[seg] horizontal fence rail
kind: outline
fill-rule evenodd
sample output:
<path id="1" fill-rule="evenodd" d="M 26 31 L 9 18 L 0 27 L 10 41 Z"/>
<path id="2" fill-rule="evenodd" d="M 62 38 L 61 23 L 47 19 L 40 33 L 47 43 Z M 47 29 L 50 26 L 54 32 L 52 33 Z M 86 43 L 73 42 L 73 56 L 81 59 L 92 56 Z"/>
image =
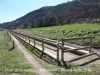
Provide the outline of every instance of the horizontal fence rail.
<path id="1" fill-rule="evenodd" d="M 75 51 L 85 49 L 89 48 L 87 49 L 89 49 L 89 53 L 91 53 L 92 44 L 92 40 L 94 37 L 89 36 L 87 37 L 80 37 L 68 38 L 62 38 L 62 47 L 61 56 L 61 60 L 64 61 L 64 53 L 67 52 Z M 64 47 L 65 45 L 65 41 L 74 40 L 78 40 L 76 39 L 80 40 L 78 39 L 89 39 L 89 46 L 87 46 L 79 48 L 73 49 L 69 49 Z"/>

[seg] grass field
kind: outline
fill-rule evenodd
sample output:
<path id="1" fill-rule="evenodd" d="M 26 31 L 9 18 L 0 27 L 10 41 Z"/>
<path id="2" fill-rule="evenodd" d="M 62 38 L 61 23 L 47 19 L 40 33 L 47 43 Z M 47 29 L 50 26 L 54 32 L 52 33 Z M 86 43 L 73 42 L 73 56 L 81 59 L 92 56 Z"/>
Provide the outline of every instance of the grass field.
<path id="1" fill-rule="evenodd" d="M 0 35 L 1 37 L 4 33 L 4 31 L 0 31 Z"/>
<path id="2" fill-rule="evenodd" d="M 12 46 L 12 42 L 11 42 L 9 37 L 6 32 L 2 31 L 0 31 L 0 75 L 37 75 L 33 72 L 27 71 L 30 70 L 35 70 L 35 68 L 33 68 L 31 64 L 30 65 L 26 58 L 25 59 L 23 53 L 19 50 L 18 49 L 16 45 L 15 44 L 15 48 L 10 51 L 9 50 Z"/>
<path id="3" fill-rule="evenodd" d="M 4 31 L 0 31 L 0 42 L 4 37 L 3 38 Z"/>
<path id="4" fill-rule="evenodd" d="M 33 34 L 40 35 L 41 36 L 50 38 L 55 39 L 61 40 L 61 38 L 64 38 L 77 37 L 92 36 L 96 37 L 95 38 L 93 42 L 93 47 L 98 48 L 100 48 L 100 25 L 98 24 L 71 24 L 69 25 L 56 26 L 48 27 L 38 28 L 24 29 L 18 30 L 21 32 Z"/>
<path id="5" fill-rule="evenodd" d="M 51 29 L 62 30 L 100 30 L 100 25 L 98 24 L 70 24 L 68 25 L 55 26 L 49 27 L 37 28 L 38 29 L 45 29 L 43 30 L 47 29 Z"/>

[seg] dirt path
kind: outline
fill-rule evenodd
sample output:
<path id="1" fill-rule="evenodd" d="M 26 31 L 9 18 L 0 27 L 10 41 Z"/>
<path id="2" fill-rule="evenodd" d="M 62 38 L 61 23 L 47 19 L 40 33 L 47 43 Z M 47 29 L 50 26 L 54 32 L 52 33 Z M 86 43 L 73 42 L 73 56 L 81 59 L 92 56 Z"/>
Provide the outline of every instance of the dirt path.
<path id="1" fill-rule="evenodd" d="M 36 73 L 40 75 L 52 75 L 52 74 L 40 65 L 39 62 L 38 62 L 29 54 L 25 48 L 14 36 L 10 34 L 12 39 L 13 39 L 17 46 L 18 46 L 19 50 L 21 50 L 24 54 L 25 58 L 27 58 L 27 59 L 36 69 Z"/>

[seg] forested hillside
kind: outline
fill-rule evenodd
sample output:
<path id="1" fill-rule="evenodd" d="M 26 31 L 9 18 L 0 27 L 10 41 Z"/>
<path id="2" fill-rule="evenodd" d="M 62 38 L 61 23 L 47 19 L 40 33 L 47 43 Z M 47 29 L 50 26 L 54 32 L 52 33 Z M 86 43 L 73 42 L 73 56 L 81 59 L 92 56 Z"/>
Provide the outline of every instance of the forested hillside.
<path id="1" fill-rule="evenodd" d="M 73 0 L 73 1 L 61 4 L 54 6 L 43 7 L 39 9 L 33 11 L 27 14 L 26 15 L 19 18 L 11 22 L 5 22 L 7 23 L 0 24 L 0 27 L 5 28 L 29 28 L 44 27 L 52 26 L 56 25 L 60 25 L 72 23 L 98 23 L 100 22 L 100 0 Z"/>

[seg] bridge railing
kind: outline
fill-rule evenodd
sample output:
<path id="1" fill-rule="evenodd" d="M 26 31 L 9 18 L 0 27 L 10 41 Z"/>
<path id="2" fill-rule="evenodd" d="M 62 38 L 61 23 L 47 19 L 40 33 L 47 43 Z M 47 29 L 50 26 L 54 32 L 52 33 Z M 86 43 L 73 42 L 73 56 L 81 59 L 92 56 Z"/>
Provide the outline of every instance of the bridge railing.
<path id="1" fill-rule="evenodd" d="M 60 48 L 61 50 L 61 60 L 64 61 L 64 54 L 65 52 L 69 52 L 81 50 L 85 49 L 83 50 L 88 49 L 89 49 L 89 53 L 91 53 L 92 43 L 92 41 L 94 37 L 89 36 L 91 37 L 82 37 L 68 38 L 62 38 L 62 40 L 61 41 L 57 41 L 42 37 L 30 34 L 17 32 L 13 31 L 12 32 L 13 34 L 18 36 L 19 37 L 23 39 L 29 43 L 32 43 L 32 41 L 35 48 L 37 44 L 41 46 L 42 52 L 45 52 L 45 48 L 47 48 L 56 52 L 56 54 L 57 52 L 56 57 L 53 57 L 54 59 L 59 60 L 59 56 L 60 58 L 59 54 Z M 89 46 L 83 46 L 85 47 L 81 46 L 83 47 L 79 47 L 72 49 L 74 48 L 69 48 L 65 46 L 70 44 L 65 42 L 67 41 L 74 40 L 78 40 L 81 39 L 88 39 L 89 41 Z M 55 48 L 57 49 L 54 49 L 44 44 L 46 43 L 57 47 Z M 36 42 L 39 41 L 41 42 Z"/>
<path id="2" fill-rule="evenodd" d="M 61 60 L 64 61 L 64 53 L 66 52 L 70 52 L 74 51 L 74 52 L 78 50 L 84 50 L 82 49 L 86 50 L 84 49 L 89 49 L 89 53 L 91 53 L 92 43 L 92 39 L 95 37 L 89 36 L 87 37 L 81 37 L 69 38 L 62 38 L 62 46 L 61 50 L 62 48 L 61 53 Z M 89 41 L 89 46 L 79 47 L 73 48 L 75 49 L 71 48 L 71 49 L 67 47 L 65 47 L 66 43 L 65 44 L 66 41 L 75 40 L 79 40 L 80 39 L 88 39 Z M 68 43 L 67 42 L 67 44 L 68 44 Z"/>
<path id="3" fill-rule="evenodd" d="M 37 44 L 38 45 L 41 47 L 43 54 L 45 52 L 45 48 L 55 51 L 57 54 L 56 53 L 56 58 L 53 57 L 54 59 L 59 60 L 59 50 L 60 46 L 58 41 L 56 41 L 45 38 L 38 36 L 30 34 L 17 32 L 13 31 L 11 31 L 13 34 L 26 41 L 29 43 L 33 43 L 33 45 L 35 48 Z M 47 43 L 53 45 L 55 42 L 55 46 L 58 46 L 56 47 L 58 48 L 54 49 L 50 47 L 45 45 L 45 43 Z M 37 42 L 37 40 L 39 41 L 41 42 Z M 49 53 L 48 55 L 50 55 Z M 52 56 L 51 55 L 51 57 L 52 57 Z"/>

